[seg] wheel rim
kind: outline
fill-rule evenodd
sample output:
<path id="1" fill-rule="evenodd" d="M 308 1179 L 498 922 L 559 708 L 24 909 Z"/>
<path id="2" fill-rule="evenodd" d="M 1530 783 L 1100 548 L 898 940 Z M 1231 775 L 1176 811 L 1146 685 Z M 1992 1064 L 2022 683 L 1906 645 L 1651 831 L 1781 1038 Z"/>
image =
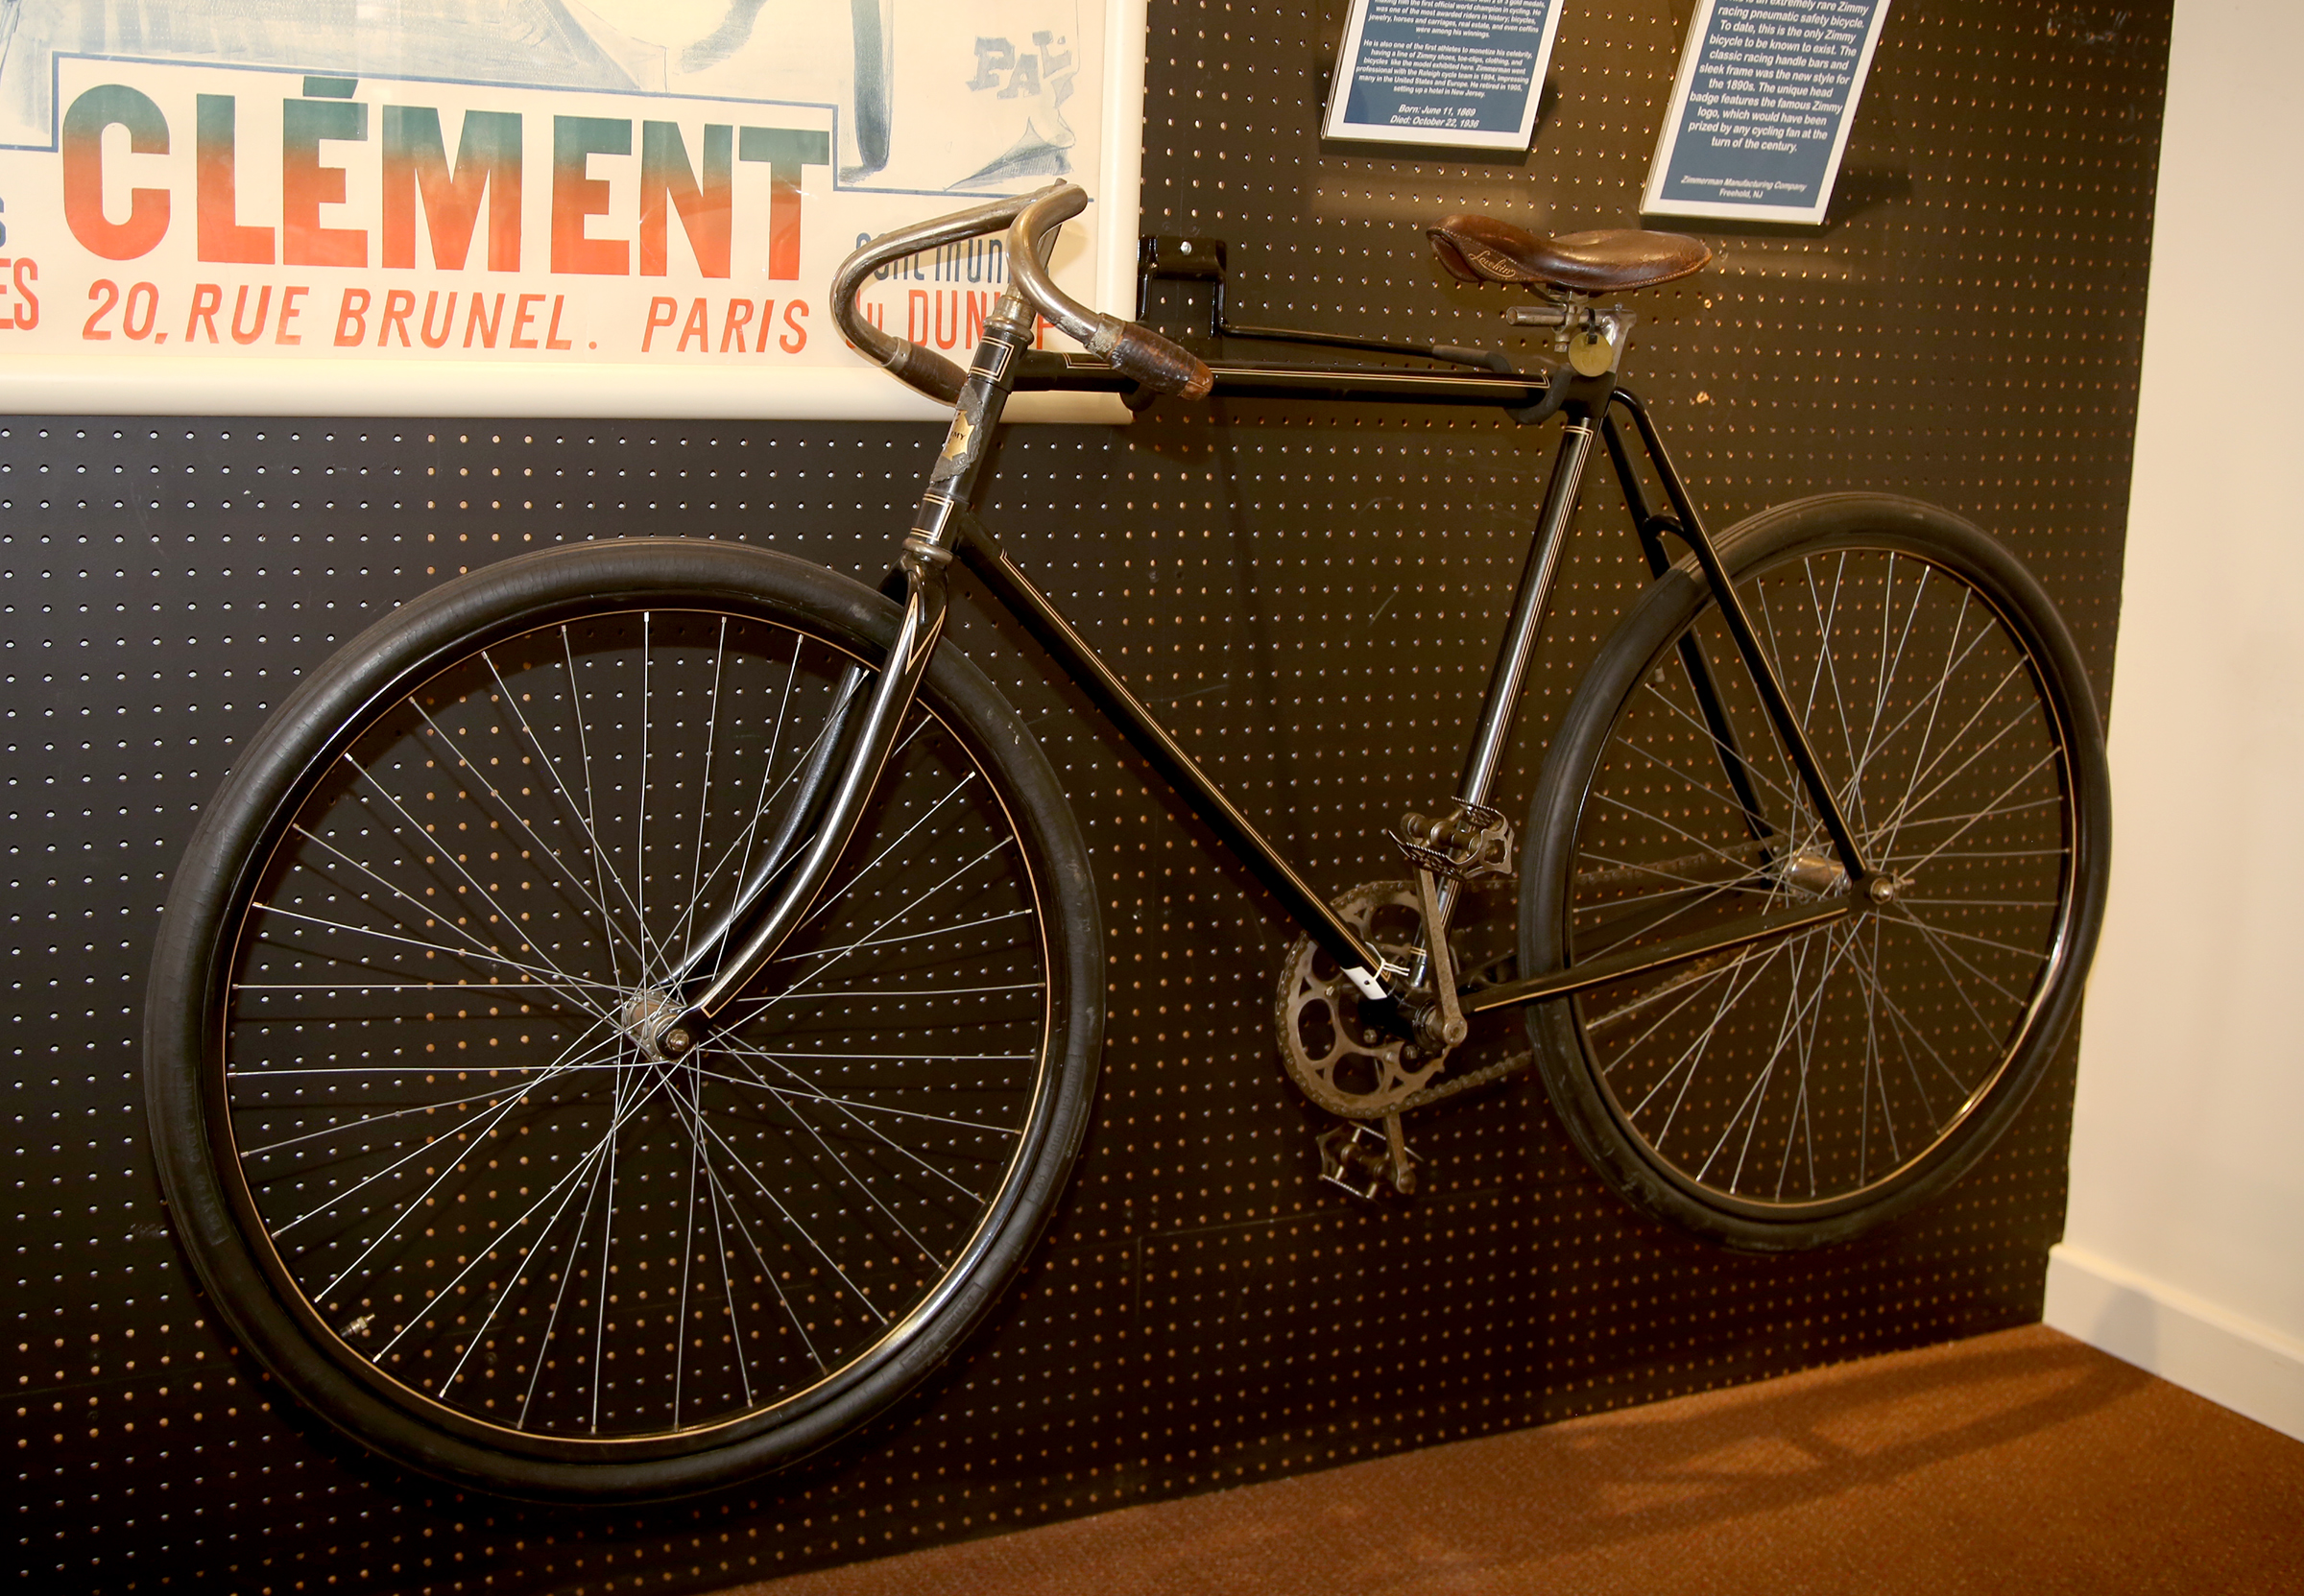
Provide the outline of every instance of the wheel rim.
<path id="1" fill-rule="evenodd" d="M 1764 1221 L 1817 1220 L 1869 1203 L 1933 1168 L 2029 1039 L 2065 959 L 2073 910 L 2075 826 L 2065 718 L 2020 631 L 1974 582 L 1906 548 L 1842 544 L 1795 552 L 1738 576 L 1738 587 L 1870 865 L 1895 878 L 1895 901 L 1780 940 L 1580 995 L 1573 1005 L 1586 1065 L 1604 1107 L 1651 1171 L 1713 1209 Z M 1770 727 L 1710 602 L 1654 654 L 1619 712 L 1580 811 L 1566 911 L 1572 957 L 1582 961 L 1762 910 L 1812 902 L 1847 891 L 1833 846 Z M 1679 651 L 1689 636 L 1702 649 L 1744 758 L 1723 758 Z M 1755 838 L 1730 770 L 1743 771 L 1766 835 Z"/>
<path id="2" fill-rule="evenodd" d="M 386 707 L 301 787 L 231 941 L 209 1097 L 234 1204 L 277 1294 L 338 1364 L 424 1420 L 508 1451 L 573 1458 L 664 1456 L 718 1445 L 827 1402 L 890 1363 L 959 1287 L 1014 1203 L 1051 1101 L 1050 996 L 1039 883 L 1004 799 L 953 729 L 923 704 L 907 720 L 883 786 L 830 891 L 711 1042 L 675 1060 L 655 1048 L 674 970 L 756 869 L 842 695 L 858 691 L 855 657 L 824 640 L 747 614 L 670 607 L 575 619 L 490 643 Z"/>

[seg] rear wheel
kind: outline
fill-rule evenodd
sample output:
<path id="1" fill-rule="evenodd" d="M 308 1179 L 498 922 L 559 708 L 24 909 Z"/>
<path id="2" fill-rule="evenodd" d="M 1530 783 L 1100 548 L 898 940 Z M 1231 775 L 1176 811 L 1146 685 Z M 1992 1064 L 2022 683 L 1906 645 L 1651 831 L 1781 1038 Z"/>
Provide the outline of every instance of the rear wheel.
<path id="1" fill-rule="evenodd" d="M 652 1042 L 676 1009 L 676 980 L 746 880 L 806 841 L 786 823 L 850 695 L 868 691 L 898 622 L 888 601 L 825 570 L 740 546 L 653 539 L 547 552 L 464 578 L 401 609 L 316 673 L 251 745 L 192 844 L 173 891 L 148 1007 L 148 1092 L 165 1186 L 197 1272 L 228 1322 L 289 1387 L 336 1424 L 396 1459 L 463 1483 L 526 1495 L 626 1499 L 698 1490 L 801 1455 L 883 1408 L 959 1342 L 1020 1262 L 1059 1192 L 1084 1126 L 1100 1031 L 1103 971 L 1086 852 L 1050 770 L 1010 707 L 952 648 L 936 657 L 873 804 L 819 906 L 703 1047 L 673 1060 Z"/>
<path id="2" fill-rule="evenodd" d="M 1911 501 L 1845 494 L 1766 511 L 1720 539 L 1721 555 L 1869 865 L 1894 878 L 1894 901 L 1806 931 L 1636 977 L 1530 1010 L 1529 1026 L 1544 1082 L 1576 1142 L 1608 1183 L 1643 1208 L 1729 1245 L 1766 1250 L 1808 1247 L 1850 1236 L 1942 1188 L 2004 1130 L 2049 1061 L 2076 1009 L 2100 920 L 2107 866 L 2108 793 L 2097 713 L 2070 637 L 2038 584 L 1990 537 L 1958 518 Z M 1733 918 L 1847 893 L 1846 873 L 1764 712 L 1692 560 L 1660 580 L 1609 640 L 1573 701 L 1533 800 L 1522 908 L 1523 969 L 1534 972 L 1700 932 Z"/>

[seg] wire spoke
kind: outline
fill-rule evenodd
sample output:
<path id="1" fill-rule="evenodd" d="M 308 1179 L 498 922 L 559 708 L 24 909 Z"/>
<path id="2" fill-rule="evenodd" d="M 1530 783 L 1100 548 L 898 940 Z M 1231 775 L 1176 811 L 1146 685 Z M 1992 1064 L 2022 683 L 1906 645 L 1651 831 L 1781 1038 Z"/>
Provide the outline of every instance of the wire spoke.
<path id="1" fill-rule="evenodd" d="M 500 965 L 534 979 L 542 991 L 555 992 L 573 1001 L 582 1001 L 568 989 L 576 987 L 601 987 L 600 983 L 581 982 L 549 967 L 530 965 L 499 954 L 484 953 L 477 949 L 462 950 L 373 928 L 330 920 L 286 908 L 276 902 L 252 903 L 251 910 L 332 930 L 392 941 L 460 960 Z M 472 988 L 443 983 L 439 990 L 506 990 L 496 987 Z M 268 943 L 283 950 L 308 954 L 315 952 L 282 941 Z M 600 1017 L 602 1011 L 587 1008 L 586 1012 Z M 528 990 L 515 987 L 512 990 Z"/>
<path id="2" fill-rule="evenodd" d="M 458 766 L 470 774 L 470 779 L 534 845 L 537 851 L 556 864 L 568 884 L 588 906 L 600 913 L 611 936 L 614 934 L 612 917 L 605 901 L 596 897 L 552 845 L 540 835 L 521 814 L 507 802 L 501 790 L 462 749 L 455 738 L 440 726 L 428 710 L 418 710 L 423 725 L 444 745 Z M 596 868 L 606 862 L 605 851 L 588 827 L 586 834 L 593 848 Z M 622 877 L 612 873 L 604 878 L 623 889 Z"/>
<path id="3" fill-rule="evenodd" d="M 432 1150 L 436 1143 L 427 1141 L 386 1167 L 365 1178 L 353 1186 L 332 1195 L 318 1205 L 272 1228 L 272 1235 L 276 1238 L 380 1179 Z M 562 1060 L 544 1070 L 536 1080 L 521 1084 L 519 1089 L 497 1109 L 490 1122 L 492 1126 L 538 1088 L 569 1072 L 564 1051 Z M 589 1033 L 570 1045 L 570 1052 L 589 1038 Z M 331 1296 L 336 1281 L 319 1295 Z"/>
<path id="4" fill-rule="evenodd" d="M 1734 760 L 1754 778 L 1771 791 L 1790 808 L 1797 805 L 1796 784 L 1781 783 L 1738 749 L 1723 742 L 1707 723 L 1691 713 L 1651 680 L 1643 680 L 1643 688 L 1708 743 L 1723 761 Z M 1741 800 L 1727 799 L 1741 813 Z M 1773 744 L 1772 727 L 1769 741 Z"/>
<path id="5" fill-rule="evenodd" d="M 972 1202 L 976 1201 L 979 1195 L 867 1122 L 857 1119 L 847 1103 L 832 1094 L 826 1093 L 804 1075 L 781 1058 L 760 1047 L 740 1043 L 735 1051 L 746 1061 L 756 1060 L 782 1071 L 800 1083 L 819 1101 L 831 1108 L 863 1133 L 881 1143 L 894 1153 L 911 1161 L 926 1174 L 944 1181 Z M 762 1077 L 757 1084 L 766 1090 L 775 1088 Z"/>
<path id="6" fill-rule="evenodd" d="M 671 1052 L 666 1034 L 732 949 L 727 933 L 814 843 L 815 778 L 840 780 L 843 736 L 881 669 L 845 623 L 778 595 L 774 571 L 736 603 L 658 582 L 552 597 L 535 626 L 505 609 L 408 676 L 380 658 L 373 695 L 306 760 L 228 943 L 218 1063 L 232 1157 L 295 1298 L 317 1312 L 390 1402 L 440 1405 L 463 1425 L 677 1458 L 712 1443 L 691 1438 L 771 1433 L 824 1382 L 945 1344 L 988 1234 L 1049 1150 L 1036 1130 L 1073 1085 L 1056 1074 L 1068 1017 L 1049 1005 L 1047 898 L 1028 839 L 1041 819 L 1007 784 L 1009 750 L 984 741 L 931 681 L 906 715 L 845 859 L 758 987 L 717 1013 L 701 1046 Z"/>
<path id="7" fill-rule="evenodd" d="M 2070 910 L 2076 844 L 2053 664 L 2034 656 L 1994 590 L 1969 575 L 1957 548 L 1805 533 L 1734 578 L 1750 614 L 1758 657 L 1775 671 L 1792 717 L 1827 762 L 1829 790 L 1866 855 L 1901 890 L 1839 920 L 1617 983 L 1569 1006 L 1609 1116 L 1697 1194 L 1755 1199 L 1797 1211 L 1891 1182 L 1935 1145 L 1929 1125 L 1955 1126 L 2018 1046 L 2054 971 L 2052 937 Z M 1684 933 L 1721 913 L 1828 899 L 1833 883 L 1790 864 L 1837 854 L 1780 736 L 1739 750 L 1704 719 L 1688 654 L 1718 655 L 1723 709 L 1753 685 L 1741 654 L 1713 648 L 1716 597 L 1692 593 L 1677 635 L 1649 633 L 1626 672 L 1612 725 L 1583 735 L 1574 855 L 1553 893 L 1575 959 L 1619 952 Z M 1785 810 L 1764 841 L 1710 840 L 1712 827 L 1752 825 L 1741 792 Z"/>

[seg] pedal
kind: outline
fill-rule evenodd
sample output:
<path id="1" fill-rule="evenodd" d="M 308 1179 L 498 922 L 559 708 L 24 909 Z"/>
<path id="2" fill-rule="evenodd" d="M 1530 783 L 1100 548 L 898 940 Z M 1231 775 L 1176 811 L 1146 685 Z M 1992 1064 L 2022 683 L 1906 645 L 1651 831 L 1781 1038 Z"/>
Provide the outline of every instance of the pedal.
<path id="1" fill-rule="evenodd" d="M 1452 798 L 1450 812 L 1430 818 L 1413 811 L 1403 815 L 1401 831 L 1386 833 L 1415 868 L 1430 871 L 1434 876 L 1462 883 L 1485 876 L 1509 876 L 1512 872 L 1513 831 L 1501 811 Z"/>
<path id="2" fill-rule="evenodd" d="M 1413 1197 L 1420 1185 L 1414 1155 L 1407 1150 L 1397 1114 L 1383 1116 L 1384 1131 L 1380 1135 L 1366 1120 L 1336 1124 L 1315 1137 L 1322 1163 L 1321 1178 L 1366 1201 L 1379 1201 L 1386 1190 L 1399 1197 Z"/>

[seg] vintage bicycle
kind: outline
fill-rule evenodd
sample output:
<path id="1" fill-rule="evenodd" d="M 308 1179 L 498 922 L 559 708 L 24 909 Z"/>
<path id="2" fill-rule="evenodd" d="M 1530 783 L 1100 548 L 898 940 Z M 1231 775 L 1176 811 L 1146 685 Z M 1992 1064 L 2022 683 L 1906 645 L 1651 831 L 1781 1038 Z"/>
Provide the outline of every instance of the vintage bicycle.
<path id="1" fill-rule="evenodd" d="M 1087 197 L 1062 184 L 897 231 L 852 255 L 833 289 L 854 346 L 955 413 L 880 590 L 759 546 L 658 537 L 558 547 L 472 571 L 398 608 L 305 679 L 241 753 L 174 880 L 146 1009 L 150 1121 L 176 1226 L 217 1311 L 289 1391 L 369 1446 L 457 1483 L 535 1498 L 626 1499 L 701 1490 L 803 1456 L 883 1410 L 962 1342 L 1024 1259 L 1062 1192 L 1092 1104 L 1106 980 L 1090 857 L 1056 774 L 996 687 L 942 637 L 955 563 L 1017 616 L 1304 933 L 1277 974 L 1277 1046 L 1287 1077 L 1325 1116 L 1324 1171 L 1364 1195 L 1413 1190 L 1404 1116 L 1528 1064 L 1604 1181 L 1644 1209 L 1733 1248 L 1800 1249 L 1846 1238 L 1938 1192 L 1993 1143 L 2042 1074 L 2076 1007 L 2103 905 L 2109 804 L 2097 709 L 2067 629 L 2019 563 L 1975 526 L 1910 499 L 1842 493 L 1782 506 L 1712 536 L 1620 365 L 1636 317 L 1613 298 L 1701 269 L 1698 241 L 1635 230 L 1540 238 L 1485 218 L 1450 218 L 1431 236 L 1453 275 L 1533 290 L 1511 314 L 1566 359 L 1530 372 L 1493 353 L 1231 324 L 1212 240 L 1146 240 L 1144 274 L 1212 283 L 1213 331 L 1359 349 L 1356 366 L 1212 361 L 1060 292 L 1044 252 Z M 1402 875 L 1330 897 L 1283 859 L 1011 558 L 973 509 L 1008 396 L 1034 389 L 1487 406 L 1563 432 L 1454 795 L 1396 827 Z M 1547 601 L 1595 446 L 1608 455 L 1653 579 L 1584 672 L 1516 834 L 1495 787 Z M 1005 228 L 1012 280 L 965 370 L 866 322 L 856 294 L 889 261 Z M 1528 1045 L 1475 1062 L 1476 1020 L 1522 1015 Z M 1473 930 L 1499 897 L 1508 932 L 1500 954 Z M 1088 352 L 1035 349 L 1036 316 Z"/>

